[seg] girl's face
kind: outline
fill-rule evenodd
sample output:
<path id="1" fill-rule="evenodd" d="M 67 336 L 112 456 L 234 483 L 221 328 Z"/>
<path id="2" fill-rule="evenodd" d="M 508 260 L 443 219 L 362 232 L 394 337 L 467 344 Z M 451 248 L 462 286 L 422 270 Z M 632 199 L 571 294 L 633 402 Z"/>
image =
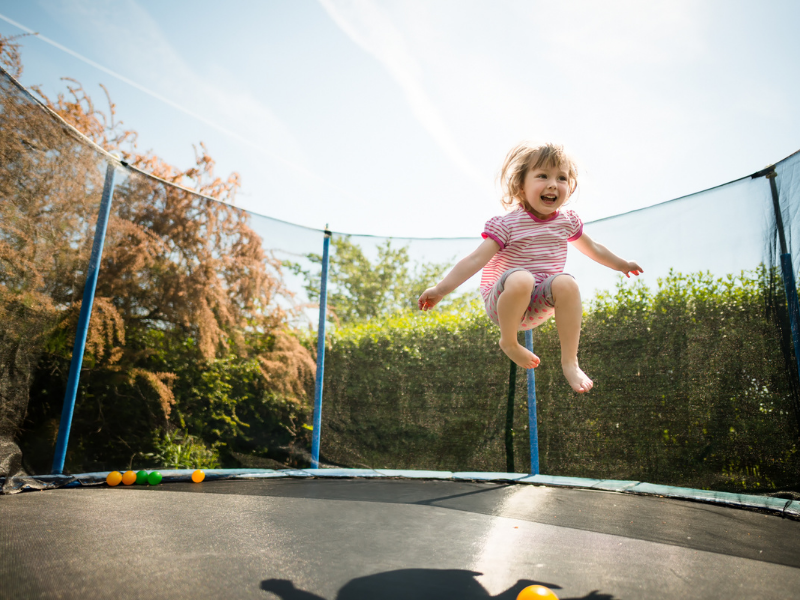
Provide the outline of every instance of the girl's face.
<path id="1" fill-rule="evenodd" d="M 546 220 L 552 216 L 568 199 L 571 194 L 568 171 L 564 167 L 560 166 L 542 166 L 529 170 L 525 177 L 523 185 L 523 194 L 534 215 L 538 218 Z"/>

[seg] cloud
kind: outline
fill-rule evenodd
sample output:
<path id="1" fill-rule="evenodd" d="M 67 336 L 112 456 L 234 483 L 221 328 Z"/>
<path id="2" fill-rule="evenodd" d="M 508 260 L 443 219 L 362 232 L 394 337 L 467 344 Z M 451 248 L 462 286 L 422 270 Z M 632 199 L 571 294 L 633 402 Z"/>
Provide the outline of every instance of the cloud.
<path id="1" fill-rule="evenodd" d="M 420 65 L 403 34 L 382 9 L 370 0 L 320 0 L 321 5 L 340 29 L 355 43 L 378 60 L 386 69 L 402 90 L 413 114 L 453 164 L 470 180 L 489 193 L 493 192 L 486 179 L 465 155 L 460 145 L 455 141 L 438 109 L 422 82 L 423 74 Z"/>

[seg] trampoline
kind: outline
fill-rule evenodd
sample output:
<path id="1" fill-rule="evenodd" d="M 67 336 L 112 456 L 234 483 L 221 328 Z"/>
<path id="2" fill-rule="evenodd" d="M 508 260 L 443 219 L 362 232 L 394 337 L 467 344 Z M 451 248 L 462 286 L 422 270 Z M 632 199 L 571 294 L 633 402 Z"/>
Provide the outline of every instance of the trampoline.
<path id="1" fill-rule="evenodd" d="M 599 383 L 588 400 L 559 392 L 560 370 L 543 366 L 520 377 L 496 347 L 496 336 L 479 317 L 425 322 L 392 331 L 367 328 L 333 341 L 324 375 L 327 262 L 333 232 L 314 230 L 255 215 L 149 175 L 107 154 L 38 102 L 5 71 L 0 71 L 1 131 L 19 160 L 0 165 L 7 192 L 2 232 L 19 246 L 19 263 L 40 269 L 14 269 L 16 291 L 3 306 L 6 337 L 0 347 L 0 490 L 0 598 L 197 598 L 309 600 L 515 598 L 527 585 L 544 584 L 564 599 L 794 598 L 800 589 L 800 502 L 798 461 L 800 320 L 791 244 L 800 234 L 800 152 L 748 177 L 645 209 L 586 224 L 600 239 L 626 238 L 619 251 L 653 247 L 645 277 L 669 280 L 656 296 L 626 288 L 593 309 L 581 342 Z M 114 270 L 130 258 L 131 240 L 155 240 L 140 292 L 165 272 L 180 275 L 163 289 L 216 290 L 219 278 L 194 288 L 198 271 L 177 260 L 188 246 L 159 224 L 178 207 L 182 215 L 232 227 L 202 261 L 208 274 L 256 239 L 265 258 L 244 263 L 267 278 L 283 259 L 311 266 L 322 248 L 313 413 L 309 413 L 312 383 L 298 375 L 314 362 L 302 343 L 262 350 L 263 331 L 253 326 L 261 354 L 228 356 L 239 371 L 220 371 L 219 385 L 207 389 L 196 362 L 208 368 L 216 354 L 181 353 L 172 365 L 137 362 L 147 353 L 124 349 L 122 320 L 106 319 L 108 347 L 89 337 L 93 359 L 82 366 L 96 284 L 100 314 L 121 316 L 113 299 L 128 296 L 129 275 Z M 203 483 L 191 483 L 189 471 L 167 471 L 160 486 L 107 487 L 106 472 L 59 475 L 136 465 L 363 466 L 376 468 L 247 469 L 211 470 Z M 202 337 L 193 312 L 159 316 L 143 333 L 173 335 L 162 356 L 192 348 Z M 474 239 L 400 239 L 410 257 L 446 262 Z M 49 338 L 70 309 L 77 317 L 74 347 L 41 362 Z M 262 364 L 285 378 L 235 390 L 230 386 Z M 170 461 L 178 431 L 199 442 L 193 460 Z M 375 255 L 397 239 L 334 234 Z M 568 269 L 590 288 L 611 289 L 579 260 Z M 555 330 L 541 330 L 536 350 L 555 357 Z M 148 297 L 123 314 L 139 322 Z M 710 490 L 772 491 L 778 498 Z M 709 232 L 706 222 L 724 217 L 726 224 Z M 756 206 L 764 218 L 740 219 Z M 542 462 L 540 475 L 538 422 L 542 422 Z M 688 204 L 704 216 L 685 219 Z M 325 420 L 321 416 L 323 379 L 326 391 Z M 73 452 L 66 456 L 74 416 Z M 250 307 L 239 297 L 227 307 Z M 233 274 L 226 290 L 240 290 Z M 224 462 L 214 452 L 228 447 Z"/>
<path id="2" fill-rule="evenodd" d="M 793 500 L 715 493 L 652 485 L 647 494 L 617 492 L 644 484 L 536 476 L 548 485 L 535 485 L 536 477 L 506 474 L 388 473 L 333 470 L 329 473 L 307 471 L 267 471 L 211 472 L 205 483 L 190 483 L 189 472 L 165 471 L 165 482 L 158 486 L 106 487 L 100 474 L 54 479 L 56 485 L 71 479 L 70 487 L 0 497 L 0 596 L 6 598 L 253 598 L 295 600 L 493 598 L 513 600 L 526 585 L 545 584 L 563 599 L 682 598 L 793 598 L 800 586 L 800 505 Z"/>

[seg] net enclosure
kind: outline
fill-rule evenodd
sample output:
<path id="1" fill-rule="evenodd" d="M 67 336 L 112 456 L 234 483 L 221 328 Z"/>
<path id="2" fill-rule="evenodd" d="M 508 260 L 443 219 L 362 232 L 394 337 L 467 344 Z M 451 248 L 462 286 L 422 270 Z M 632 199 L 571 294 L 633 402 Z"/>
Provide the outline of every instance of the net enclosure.
<path id="1" fill-rule="evenodd" d="M 258 215 L 143 172 L 98 148 L 3 72 L 0 84 L 0 476 L 51 471 L 65 403 L 106 174 L 115 174 L 108 217 L 63 468 L 71 473 L 142 467 L 253 467 L 308 466 L 312 441 L 320 286 L 326 233 Z M 566 268 L 579 282 L 585 307 L 579 360 L 596 385 L 588 395 L 574 394 L 560 373 L 558 336 L 552 320 L 533 331 L 533 345 L 543 362 L 536 372 L 540 473 L 629 480 L 708 489 L 768 493 L 800 486 L 798 375 L 790 323 L 794 277 L 800 262 L 792 242 L 800 236 L 800 153 L 765 169 L 718 187 L 636 211 L 584 224 L 586 232 L 621 256 L 640 262 L 644 276 L 630 281 L 570 250 Z M 525 374 L 513 368 L 498 346 L 498 332 L 485 315 L 474 278 L 432 312 L 415 311 L 416 296 L 479 244 L 483 223 L 476 222 L 474 239 L 387 238 L 331 232 L 326 285 L 327 303 L 319 458 L 321 466 L 499 472 L 531 472 Z"/>

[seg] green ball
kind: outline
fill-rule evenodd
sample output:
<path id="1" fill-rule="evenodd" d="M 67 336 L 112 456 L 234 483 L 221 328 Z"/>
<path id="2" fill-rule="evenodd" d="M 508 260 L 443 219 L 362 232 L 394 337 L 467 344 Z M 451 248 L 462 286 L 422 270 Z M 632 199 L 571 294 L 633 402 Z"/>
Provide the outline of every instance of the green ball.
<path id="1" fill-rule="evenodd" d="M 145 470 L 141 470 L 136 473 L 136 484 L 140 485 L 144 485 L 147 483 L 148 479 L 148 474 Z"/>
<path id="2" fill-rule="evenodd" d="M 157 471 L 153 471 L 147 476 L 147 480 L 150 485 L 155 486 L 161 483 L 162 479 L 161 473 Z"/>

